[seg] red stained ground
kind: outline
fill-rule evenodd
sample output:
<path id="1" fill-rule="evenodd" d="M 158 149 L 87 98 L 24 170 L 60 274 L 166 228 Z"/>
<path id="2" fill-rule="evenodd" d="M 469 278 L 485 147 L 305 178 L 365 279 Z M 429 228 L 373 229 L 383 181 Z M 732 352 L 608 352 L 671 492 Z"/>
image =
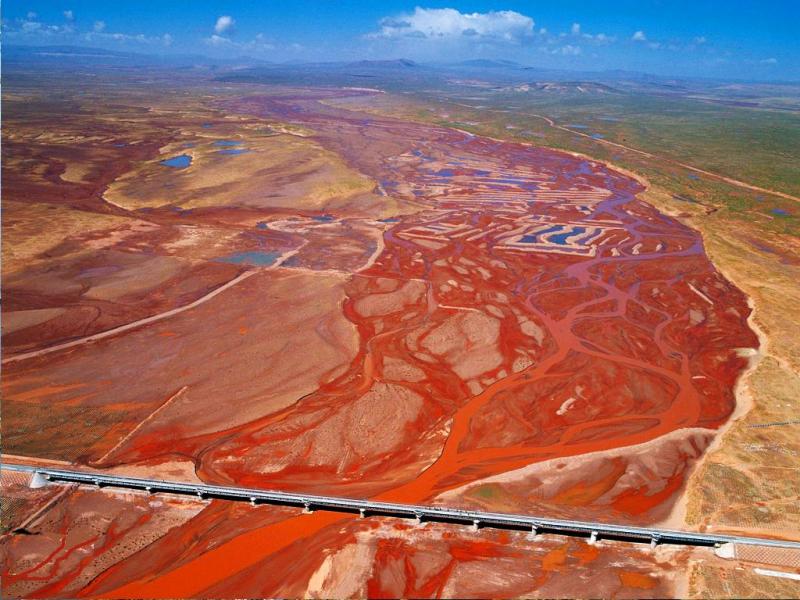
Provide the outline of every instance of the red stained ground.
<path id="1" fill-rule="evenodd" d="M 757 339 L 747 325 L 747 299 L 718 273 L 705 255 L 700 235 L 637 199 L 641 184 L 601 164 L 558 152 L 476 137 L 458 131 L 348 111 L 317 102 L 354 92 L 318 92 L 244 99 L 227 104 L 227 110 L 298 123 L 315 131 L 315 139 L 379 182 L 385 193 L 419 204 L 425 210 L 393 220 L 384 234 L 385 247 L 373 264 L 350 278 L 343 313 L 357 328 L 361 346 L 348 371 L 284 410 L 218 435 L 173 438 L 161 431 L 136 440 L 136 447 L 116 455 L 115 461 L 156 461 L 178 454 L 193 458 L 204 481 L 422 503 L 461 486 L 540 462 L 642 444 L 684 428 L 719 428 L 734 408 L 733 385 L 747 362 L 736 349 L 757 347 Z M 342 515 L 321 514 L 238 528 L 189 558 L 180 554 L 194 534 L 204 536 L 211 516 L 196 519 L 159 541 L 160 554 L 121 562 L 84 590 L 84 595 L 179 597 L 216 589 L 247 594 L 248 568 L 290 569 L 297 581 L 306 581 L 318 564 L 306 564 L 296 550 L 325 532 L 319 548 L 341 547 L 351 534 L 339 534 Z M 614 511 L 631 521 L 650 521 L 664 514 L 682 486 L 691 461 L 687 457 L 653 483 L 627 488 L 610 500 Z M 440 594 L 450 573 L 445 566 L 423 582 L 406 559 L 401 584 L 379 576 L 409 551 L 398 541 L 381 543 L 367 591 L 374 596 Z M 579 514 L 625 475 L 625 457 L 615 459 L 597 483 L 565 491 L 551 499 L 566 514 Z M 443 543 L 456 565 L 472 557 L 495 558 L 502 546 L 454 539 Z M 576 559 L 583 550 L 575 549 L 541 559 L 542 573 Z M 623 572 L 621 584 L 647 590 L 656 586 L 645 574 Z M 305 590 L 263 580 L 262 594 L 303 594 Z M 569 244 L 592 231 L 589 242 Z"/>
<path id="2" fill-rule="evenodd" d="M 734 349 L 758 345 L 746 322 L 749 311 L 744 296 L 715 271 L 705 254 L 698 234 L 636 199 L 641 184 L 600 164 L 545 150 L 469 136 L 455 131 L 348 113 L 301 98 L 248 98 L 229 106 L 230 110 L 278 117 L 312 127 L 321 141 L 346 156 L 355 167 L 382 182 L 385 189 L 429 206 L 430 210 L 400 218 L 385 235 L 386 248 L 371 268 L 354 276 L 344 314 L 358 326 L 363 345 L 349 372 L 300 403 L 205 448 L 201 472 L 209 479 L 288 488 L 380 494 L 381 498 L 421 502 L 457 485 L 553 457 L 575 455 L 644 442 L 683 427 L 718 427 L 733 410 L 733 382 L 747 362 Z M 404 361 L 424 373 L 423 379 L 397 382 L 425 398 L 424 406 L 407 425 L 415 438 L 453 420 L 436 460 L 424 473 L 403 473 L 387 482 L 386 469 L 423 458 L 426 441 L 401 445 L 378 456 L 364 455 L 344 466 L 330 462 L 310 465 L 303 451 L 285 460 L 285 466 L 262 477 L 247 462 L 253 448 L 287 449 L 308 431 L 307 451 L 314 445 L 313 432 L 377 383 L 393 380 L 380 370 L 388 357 Z M 503 243 L 511 229 L 547 218 L 577 224 L 608 223 L 594 257 L 511 250 Z M 438 328 L 475 307 L 485 314 L 490 304 L 498 328 L 497 356 L 478 377 L 468 377 L 447 341 L 425 344 Z M 390 312 L 362 314 L 358 302 L 379 292 L 370 277 L 402 283 L 414 278 L 428 291 Z M 522 353 L 531 364 L 521 369 L 513 363 Z M 521 318 L 532 322 L 533 336 L 522 328 Z M 440 241 L 441 248 L 426 247 L 417 241 Z M 456 334 L 458 344 L 482 343 Z M 560 415 L 558 408 L 573 396 L 575 401 Z M 479 380 L 480 393 L 466 383 Z M 242 460 L 217 462 L 233 454 Z M 592 202 L 580 200 L 600 190 Z"/>

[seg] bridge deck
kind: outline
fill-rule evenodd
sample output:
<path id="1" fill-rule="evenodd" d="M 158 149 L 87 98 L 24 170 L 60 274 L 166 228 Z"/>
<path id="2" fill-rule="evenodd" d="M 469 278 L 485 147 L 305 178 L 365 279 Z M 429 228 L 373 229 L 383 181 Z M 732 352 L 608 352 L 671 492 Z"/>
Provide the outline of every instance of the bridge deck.
<path id="1" fill-rule="evenodd" d="M 745 544 L 800 549 L 800 542 L 731 535 L 725 535 L 696 532 L 547 518 L 538 516 L 466 510 L 436 506 L 393 503 L 368 500 L 227 486 L 221 486 L 119 476 L 86 471 L 79 471 L 11 464 L 4 464 L 1 469 L 38 474 L 50 481 L 122 488 L 157 493 L 168 493 L 255 503 L 268 503 L 342 512 L 372 514 L 441 522 L 462 523 L 484 527 L 519 529 L 574 536 L 601 537 L 632 541 L 700 546 L 714 546 L 727 543 Z"/>

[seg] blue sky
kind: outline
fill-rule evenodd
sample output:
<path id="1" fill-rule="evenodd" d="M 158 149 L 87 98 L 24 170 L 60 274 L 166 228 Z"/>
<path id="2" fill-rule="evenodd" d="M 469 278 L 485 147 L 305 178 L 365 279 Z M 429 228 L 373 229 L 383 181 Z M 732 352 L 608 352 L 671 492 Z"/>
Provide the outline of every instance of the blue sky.
<path id="1" fill-rule="evenodd" d="M 248 56 L 276 61 L 384 59 L 404 57 L 424 62 L 483 58 L 506 59 L 540 67 L 601 70 L 626 69 L 662 74 L 800 80 L 800 0 L 624 0 L 592 2 L 574 0 L 405 2 L 396 0 L 322 0 L 211 2 L 173 0 L 169 2 L 114 2 L 91 0 L 52 2 L 13 0 L 3 4 L 3 43 L 34 45 L 70 44 L 149 53 L 196 53 L 220 57 Z"/>

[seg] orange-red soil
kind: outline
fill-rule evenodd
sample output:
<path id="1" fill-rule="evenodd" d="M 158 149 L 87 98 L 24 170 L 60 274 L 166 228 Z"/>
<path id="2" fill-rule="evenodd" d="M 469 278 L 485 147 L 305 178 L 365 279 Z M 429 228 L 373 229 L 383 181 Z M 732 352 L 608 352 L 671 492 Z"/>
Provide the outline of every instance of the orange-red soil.
<path id="1" fill-rule="evenodd" d="M 418 212 L 380 221 L 337 214 L 288 217 L 285 211 L 264 211 L 257 246 L 285 256 L 279 268 L 267 268 L 192 310 L 120 336 L 5 366 L 3 392 L 21 412 L 12 419 L 11 442 L 31 453 L 70 458 L 105 467 L 191 461 L 203 481 L 414 502 L 440 502 L 506 510 L 541 510 L 560 515 L 651 522 L 668 513 L 692 464 L 733 409 L 735 380 L 747 363 L 739 349 L 757 347 L 745 297 L 712 267 L 697 233 L 638 200 L 639 183 L 603 165 L 553 151 L 474 137 L 459 131 L 355 113 L 316 101 L 357 91 L 306 91 L 253 97 L 217 104 L 218 110 L 298 124 L 314 131 L 313 139 L 377 182 L 382 192 L 420 208 Z M 370 526 L 339 515 L 296 516 L 291 511 L 224 507 L 215 504 L 133 557 L 117 563 L 80 592 L 89 596 L 302 595 L 312 590 L 321 595 L 585 595 L 586 589 L 624 595 L 665 593 L 662 582 L 640 566 L 652 559 L 625 566 L 624 553 L 570 542 L 535 547 L 534 558 L 497 533 L 466 539 L 462 532 L 430 535 L 383 523 Z M 72 415 L 92 410 L 97 431 L 77 450 L 48 419 L 60 419 L 73 432 Z M 211 209 L 173 219 L 222 218 Z M 222 270 L 203 275 L 219 282 Z M 540 462 L 556 471 L 535 471 Z"/>

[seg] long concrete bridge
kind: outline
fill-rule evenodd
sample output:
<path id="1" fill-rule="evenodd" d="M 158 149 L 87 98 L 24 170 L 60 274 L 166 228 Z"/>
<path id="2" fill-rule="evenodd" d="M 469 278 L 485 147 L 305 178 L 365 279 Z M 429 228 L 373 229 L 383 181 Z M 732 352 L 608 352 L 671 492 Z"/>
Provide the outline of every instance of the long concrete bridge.
<path id="1" fill-rule="evenodd" d="M 209 499 L 249 502 L 253 505 L 266 504 L 302 507 L 304 512 L 322 510 L 371 516 L 387 516 L 401 518 L 468 525 L 475 529 L 482 527 L 529 531 L 533 534 L 542 533 L 584 537 L 594 542 L 601 538 L 646 543 L 654 547 L 659 543 L 695 546 L 717 546 L 730 543 L 788 548 L 800 550 L 800 542 L 731 535 L 727 535 L 548 518 L 538 516 L 466 510 L 438 506 L 392 503 L 358 499 L 227 486 L 221 486 L 120 476 L 88 471 L 67 470 L 36 466 L 5 464 L 2 469 L 32 474 L 31 487 L 40 487 L 51 484 L 69 483 L 118 488 L 154 493 L 165 493 Z"/>

